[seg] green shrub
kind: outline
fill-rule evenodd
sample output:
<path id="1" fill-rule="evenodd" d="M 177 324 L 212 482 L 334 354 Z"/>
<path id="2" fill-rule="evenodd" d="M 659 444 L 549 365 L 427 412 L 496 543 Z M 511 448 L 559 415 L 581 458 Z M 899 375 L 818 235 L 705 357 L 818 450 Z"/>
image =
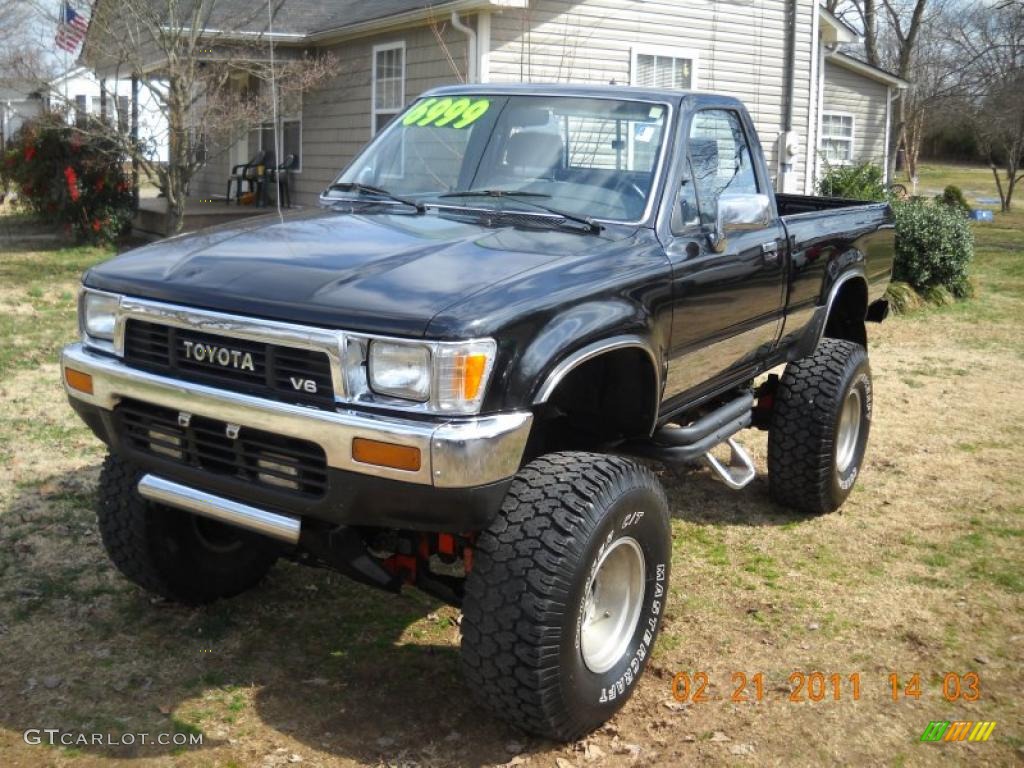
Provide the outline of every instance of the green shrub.
<path id="1" fill-rule="evenodd" d="M 946 206 L 919 201 L 893 203 L 896 222 L 896 255 L 892 279 L 908 283 L 922 296 L 938 296 L 933 289 L 937 286 L 943 287 L 958 299 L 970 295 L 967 269 L 973 256 L 974 244 L 973 234 L 968 221 L 960 212 Z"/>
<path id="2" fill-rule="evenodd" d="M 946 188 L 942 190 L 942 195 L 935 195 L 935 202 L 962 213 L 966 216 L 971 212 L 971 208 L 960 188 L 954 184 L 950 184 Z"/>
<path id="3" fill-rule="evenodd" d="M 817 185 L 818 193 L 824 196 L 866 201 L 885 201 L 887 197 L 883 173 L 880 166 L 867 162 L 856 165 L 832 165 L 826 162 L 824 173 Z"/>
<path id="4" fill-rule="evenodd" d="M 924 302 L 919 294 L 908 283 L 893 280 L 890 284 L 886 293 L 890 306 L 892 312 L 897 315 L 906 314 L 922 307 Z"/>
<path id="5" fill-rule="evenodd" d="M 111 241 L 121 234 L 130 223 L 133 202 L 130 182 L 124 171 L 124 158 L 116 151 L 114 139 L 103 136 L 104 127 L 97 122 L 80 130 L 67 124 L 61 114 L 47 114 L 24 125 L 10 142 L 0 168 L 1 186 L 5 185 L 18 192 L 19 205 L 63 228 L 66 234 L 77 241 L 94 243 Z"/>
<path id="6" fill-rule="evenodd" d="M 959 211 L 965 215 L 969 214 L 971 209 L 959 187 L 952 185 L 947 185 L 942 194 L 935 196 L 935 202 L 946 206 L 954 210 Z"/>

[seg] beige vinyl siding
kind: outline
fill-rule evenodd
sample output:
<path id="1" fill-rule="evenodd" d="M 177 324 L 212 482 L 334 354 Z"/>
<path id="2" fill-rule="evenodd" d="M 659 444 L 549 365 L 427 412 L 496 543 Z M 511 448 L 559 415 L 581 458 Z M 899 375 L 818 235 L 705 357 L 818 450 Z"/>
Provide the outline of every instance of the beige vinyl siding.
<path id="1" fill-rule="evenodd" d="M 491 42 L 488 71 L 491 81 L 609 83 L 630 84 L 631 51 L 650 47 L 663 54 L 675 49 L 684 57 L 688 51 L 696 55 L 696 90 L 725 93 L 742 99 L 751 113 L 765 150 L 771 175 L 776 176 L 775 143 L 783 121 L 786 33 L 786 0 L 581 0 L 532 0 L 528 9 L 508 9 L 491 15 Z M 806 143 L 812 48 L 814 0 L 798 0 L 793 128 Z M 802 187 L 806 153 L 801 151 L 797 159 L 797 185 Z"/>
<path id="2" fill-rule="evenodd" d="M 826 60 L 822 112 L 844 114 L 853 116 L 853 162 L 870 161 L 882 165 L 885 157 L 885 139 L 887 86 L 837 65 Z"/>
<path id="3" fill-rule="evenodd" d="M 453 69 L 453 62 L 463 76 L 466 70 L 466 37 L 444 23 L 444 37 L 448 53 L 442 47 L 429 26 L 405 29 L 352 41 L 327 49 L 338 57 L 341 71 L 338 77 L 323 87 L 305 94 L 303 106 L 303 172 L 293 178 L 293 201 L 302 205 L 315 204 L 319 194 L 370 139 L 372 118 L 371 97 L 372 50 L 374 45 L 405 41 L 405 103 L 409 103 L 425 90 L 442 85 L 459 83 L 459 78 Z"/>
<path id="4" fill-rule="evenodd" d="M 464 78 L 467 60 L 465 37 L 439 17 L 438 26 L 443 32 L 447 53 L 429 26 L 415 27 L 357 39 L 323 49 L 338 58 L 338 75 L 316 89 L 303 95 L 301 112 L 302 122 L 302 171 L 292 175 L 292 203 L 305 206 L 316 205 L 319 194 L 370 139 L 372 118 L 371 94 L 372 54 L 373 46 L 405 41 L 405 103 L 409 103 L 425 90 L 442 85 L 459 83 L 454 67 Z M 230 164 L 229 153 L 220 151 L 193 181 L 191 192 L 193 197 L 224 194 Z"/>

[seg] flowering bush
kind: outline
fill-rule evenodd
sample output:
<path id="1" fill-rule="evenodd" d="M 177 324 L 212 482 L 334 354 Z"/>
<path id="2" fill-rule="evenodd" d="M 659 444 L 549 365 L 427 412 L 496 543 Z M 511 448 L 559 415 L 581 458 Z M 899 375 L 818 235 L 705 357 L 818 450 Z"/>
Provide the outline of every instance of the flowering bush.
<path id="1" fill-rule="evenodd" d="M 43 116 L 25 125 L 11 141 L 0 168 L 0 185 L 16 192 L 21 204 L 38 215 L 61 226 L 70 237 L 79 242 L 108 242 L 119 236 L 130 223 L 133 202 L 130 182 L 124 171 L 123 156 L 116 151 L 116 142 L 104 136 L 102 124 L 83 126 L 83 131 L 68 125 L 60 114 Z"/>

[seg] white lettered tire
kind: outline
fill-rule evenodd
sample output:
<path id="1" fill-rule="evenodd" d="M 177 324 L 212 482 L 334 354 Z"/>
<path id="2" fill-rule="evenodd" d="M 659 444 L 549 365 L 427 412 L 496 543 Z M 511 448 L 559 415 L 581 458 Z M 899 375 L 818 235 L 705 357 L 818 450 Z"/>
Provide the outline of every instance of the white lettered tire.
<path id="1" fill-rule="evenodd" d="M 551 454 L 533 461 L 516 476 L 497 519 L 477 540 L 472 570 L 467 579 L 464 606 L 462 653 L 465 676 L 479 699 L 503 717 L 531 733 L 562 740 L 574 740 L 604 723 L 627 702 L 646 666 L 659 630 L 667 599 L 671 552 L 669 513 L 664 491 L 653 473 L 629 459 L 576 452 Z"/>

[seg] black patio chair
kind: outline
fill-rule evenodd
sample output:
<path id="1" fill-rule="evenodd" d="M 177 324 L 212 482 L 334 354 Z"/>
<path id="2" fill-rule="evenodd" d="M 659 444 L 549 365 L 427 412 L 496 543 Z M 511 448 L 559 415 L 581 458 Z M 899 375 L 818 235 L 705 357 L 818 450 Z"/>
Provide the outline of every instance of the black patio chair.
<path id="1" fill-rule="evenodd" d="M 226 189 L 226 202 L 230 204 L 231 194 L 231 185 L 235 183 L 236 193 L 235 197 L 237 204 L 242 196 L 242 183 L 245 182 L 247 186 L 247 191 L 253 191 L 259 180 L 257 176 L 257 168 L 265 163 L 266 151 L 260 150 L 255 152 L 247 163 L 235 165 L 231 170 Z"/>
<path id="2" fill-rule="evenodd" d="M 298 164 L 298 157 L 294 154 L 287 154 L 282 163 L 269 172 L 269 184 L 273 185 L 278 184 L 281 206 L 291 208 L 290 187 L 290 176 L 292 171 L 294 171 Z"/>

